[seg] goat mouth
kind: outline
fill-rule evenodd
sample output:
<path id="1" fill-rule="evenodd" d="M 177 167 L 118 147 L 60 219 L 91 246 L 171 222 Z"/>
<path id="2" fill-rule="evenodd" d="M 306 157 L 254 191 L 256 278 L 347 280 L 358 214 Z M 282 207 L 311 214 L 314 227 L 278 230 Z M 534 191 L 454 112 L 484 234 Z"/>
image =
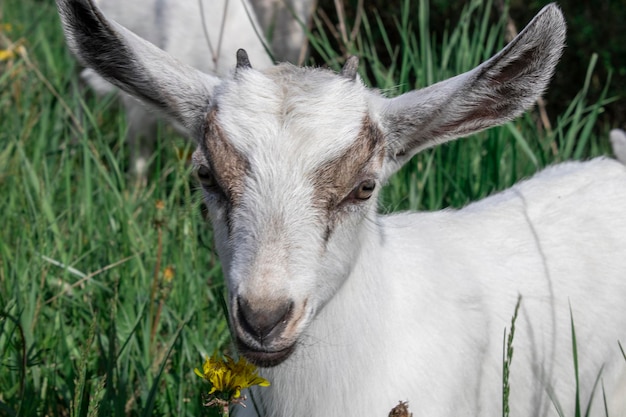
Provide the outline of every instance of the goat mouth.
<path id="1" fill-rule="evenodd" d="M 285 361 L 295 350 L 295 343 L 284 349 L 274 351 L 260 350 L 251 347 L 240 340 L 237 340 L 237 345 L 239 352 L 250 362 L 257 366 L 267 368 L 276 366 Z"/>

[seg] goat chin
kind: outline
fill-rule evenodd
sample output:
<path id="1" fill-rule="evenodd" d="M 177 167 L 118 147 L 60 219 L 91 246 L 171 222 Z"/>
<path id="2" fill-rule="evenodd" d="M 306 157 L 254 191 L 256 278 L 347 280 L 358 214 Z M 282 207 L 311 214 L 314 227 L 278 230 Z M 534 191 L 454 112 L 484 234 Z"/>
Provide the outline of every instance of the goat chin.
<path id="1" fill-rule="evenodd" d="M 574 397 L 593 402 L 589 416 L 605 415 L 605 401 L 611 416 L 626 416 L 626 364 L 617 342 L 626 340 L 626 168 L 621 162 L 606 158 L 556 165 L 507 190 L 459 210 L 378 215 L 377 202 L 381 186 L 417 152 L 512 120 L 530 108 L 547 86 L 565 44 L 565 19 L 556 5 L 547 5 L 511 43 L 475 69 L 423 89 L 388 98 L 364 85 L 357 74 L 358 60 L 350 57 L 340 72 L 283 64 L 260 71 L 244 50 L 237 51 L 234 71 L 222 78 L 197 71 L 106 18 L 90 0 L 57 0 L 68 44 L 81 61 L 112 84 L 173 120 L 199 144 L 192 158 L 214 228 L 215 241 L 229 293 L 229 320 L 242 352 L 259 365 L 272 386 L 251 391 L 262 417 L 384 416 L 400 401 L 408 401 L 415 416 L 493 416 L 502 412 L 502 368 L 503 336 L 521 296 L 515 329 L 513 362 L 509 374 L 509 406 L 513 414 L 530 417 L 554 415 L 558 403 L 564 416 L 575 413 Z M 626 135 L 612 134 L 614 150 L 623 163 Z M 573 364 L 573 327 L 577 346 L 577 376 Z M 256 409 L 251 405 L 234 413 L 250 413 Z"/>

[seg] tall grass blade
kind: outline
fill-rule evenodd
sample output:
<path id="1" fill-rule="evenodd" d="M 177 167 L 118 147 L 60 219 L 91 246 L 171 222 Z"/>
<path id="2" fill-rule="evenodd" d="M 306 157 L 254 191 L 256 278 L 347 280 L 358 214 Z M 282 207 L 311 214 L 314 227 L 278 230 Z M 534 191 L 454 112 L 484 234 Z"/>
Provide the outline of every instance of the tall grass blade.
<path id="1" fill-rule="evenodd" d="M 510 386 L 509 381 L 514 350 L 513 347 L 513 343 L 515 332 L 515 323 L 517 319 L 522 298 L 519 294 L 516 304 L 513 316 L 512 317 L 510 330 L 508 336 L 505 328 L 504 333 L 504 339 L 505 343 L 503 344 L 504 348 L 503 357 L 503 377 L 502 384 L 503 388 L 502 409 L 502 417 L 509 417 L 510 413 L 509 399 L 510 393 Z"/>
<path id="2" fill-rule="evenodd" d="M 574 367 L 575 379 L 575 388 L 576 386 L 575 395 L 575 417 L 581 417 L 580 392 L 579 388 L 580 386 L 579 377 L 578 354 L 577 344 L 573 313 L 570 304 L 570 318 L 572 341 L 572 354 Z"/>
<path id="3" fill-rule="evenodd" d="M 169 345 L 168 349 L 162 359 L 160 364 L 159 369 L 153 380 L 152 385 L 147 397 L 146 404 L 143 411 L 141 415 L 145 417 L 149 417 L 152 416 L 157 394 L 158 394 L 158 388 L 160 384 L 160 379 L 164 371 L 171 353 L 177 341 L 181 335 L 181 333 L 186 323 L 186 322 L 180 325 Z"/>

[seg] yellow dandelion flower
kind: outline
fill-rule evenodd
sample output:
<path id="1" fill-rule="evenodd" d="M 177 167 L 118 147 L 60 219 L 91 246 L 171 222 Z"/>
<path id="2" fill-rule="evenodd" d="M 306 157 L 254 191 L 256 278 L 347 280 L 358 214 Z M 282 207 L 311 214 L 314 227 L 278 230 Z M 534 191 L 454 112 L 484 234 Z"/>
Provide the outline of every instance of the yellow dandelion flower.
<path id="1" fill-rule="evenodd" d="M 213 354 L 211 357 L 207 357 L 204 363 L 201 371 L 197 368 L 193 370 L 197 375 L 213 384 L 208 395 L 218 395 L 225 400 L 235 400 L 240 398 L 241 394 L 241 390 L 256 385 L 266 387 L 270 385 L 269 381 L 261 377 L 257 373 L 257 368 L 242 358 L 237 361 L 226 355 L 224 359 L 218 358 L 217 354 Z"/>

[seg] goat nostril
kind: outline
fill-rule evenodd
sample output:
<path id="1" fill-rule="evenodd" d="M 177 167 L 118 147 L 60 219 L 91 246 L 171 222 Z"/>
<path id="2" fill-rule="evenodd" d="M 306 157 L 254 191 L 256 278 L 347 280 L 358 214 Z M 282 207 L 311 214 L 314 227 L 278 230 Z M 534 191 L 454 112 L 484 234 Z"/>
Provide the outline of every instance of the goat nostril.
<path id="1" fill-rule="evenodd" d="M 271 335 L 272 331 L 276 335 L 280 333 L 285 326 L 292 313 L 293 306 L 293 302 L 280 303 L 278 306 L 265 308 L 253 308 L 248 300 L 239 296 L 237 299 L 237 318 L 241 327 L 253 337 L 262 342 Z"/>

